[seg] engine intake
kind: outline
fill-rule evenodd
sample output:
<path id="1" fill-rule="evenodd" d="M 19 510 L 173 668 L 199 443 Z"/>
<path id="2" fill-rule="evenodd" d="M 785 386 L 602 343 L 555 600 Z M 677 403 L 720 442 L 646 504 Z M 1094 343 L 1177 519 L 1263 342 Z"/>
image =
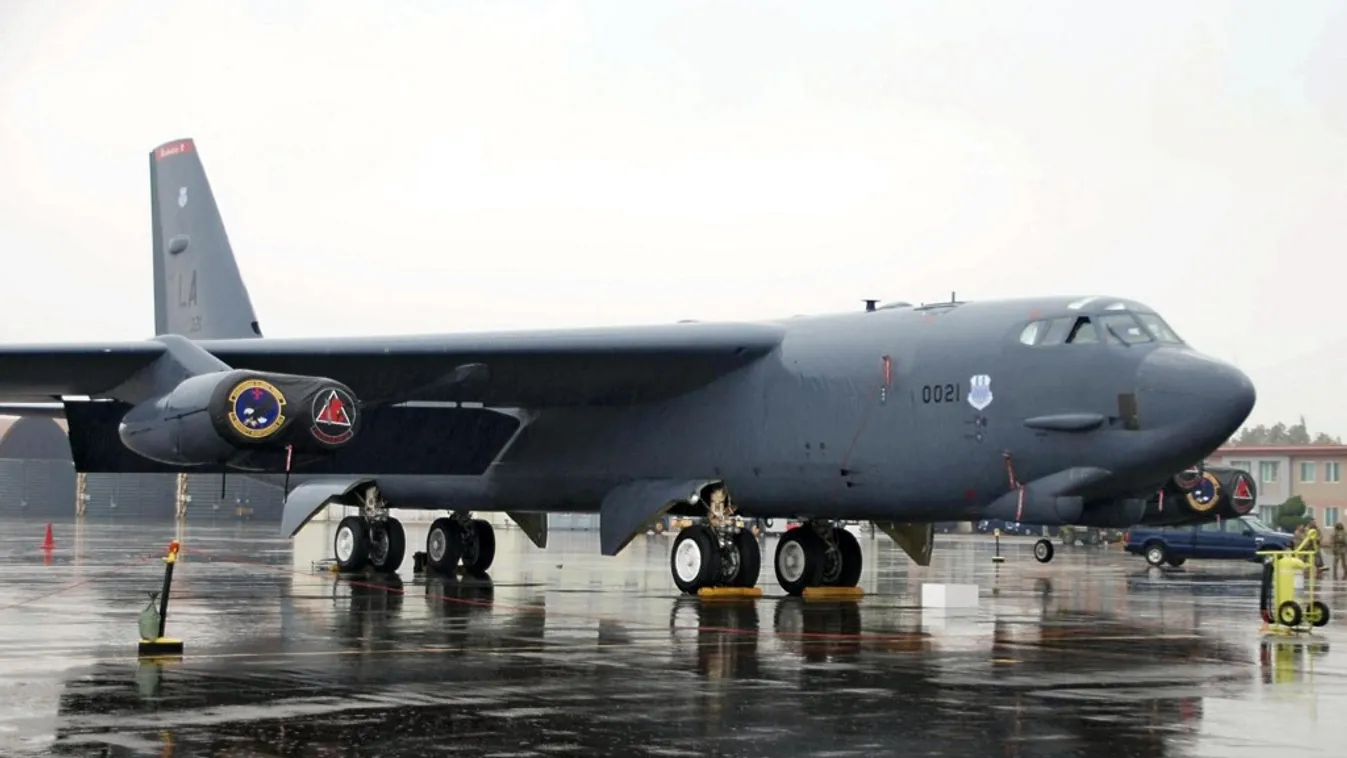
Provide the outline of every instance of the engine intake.
<path id="1" fill-rule="evenodd" d="M 118 430 L 123 445 L 145 458 L 173 465 L 231 464 L 248 466 L 246 462 L 285 450 L 297 456 L 328 455 L 348 444 L 360 431 L 360 409 L 353 392 L 340 382 L 327 378 L 237 370 L 193 376 L 183 381 L 167 395 L 139 404 L 126 413 Z"/>

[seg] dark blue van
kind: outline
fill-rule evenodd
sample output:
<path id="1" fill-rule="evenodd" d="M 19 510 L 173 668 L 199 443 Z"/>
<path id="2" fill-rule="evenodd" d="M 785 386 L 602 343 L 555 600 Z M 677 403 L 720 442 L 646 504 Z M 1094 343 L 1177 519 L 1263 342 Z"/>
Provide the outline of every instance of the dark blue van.
<path id="1" fill-rule="evenodd" d="M 1278 531 L 1251 515 L 1198 525 L 1173 527 L 1133 527 L 1128 533 L 1125 549 L 1128 553 L 1144 556 L 1152 566 L 1168 565 L 1180 566 L 1188 559 L 1215 559 L 1259 561 L 1263 559 L 1255 554 L 1262 550 L 1292 549 L 1293 535 Z"/>

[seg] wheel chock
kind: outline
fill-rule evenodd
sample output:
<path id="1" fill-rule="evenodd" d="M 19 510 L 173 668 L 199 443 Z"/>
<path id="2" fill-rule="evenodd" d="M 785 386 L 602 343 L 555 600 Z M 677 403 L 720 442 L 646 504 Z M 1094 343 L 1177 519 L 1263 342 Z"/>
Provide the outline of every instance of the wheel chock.
<path id="1" fill-rule="evenodd" d="M 806 600 L 851 600 L 861 598 L 864 594 L 864 590 L 859 587 L 808 587 L 803 590 L 802 597 Z"/>
<path id="2" fill-rule="evenodd" d="M 698 590 L 698 596 L 704 599 L 728 599 L 761 598 L 762 590 L 756 587 L 704 587 Z"/>
<path id="3" fill-rule="evenodd" d="M 169 638 L 160 638 L 152 640 L 139 640 L 138 651 L 140 657 L 149 657 L 182 655 L 184 651 L 184 644 L 181 640 Z"/>

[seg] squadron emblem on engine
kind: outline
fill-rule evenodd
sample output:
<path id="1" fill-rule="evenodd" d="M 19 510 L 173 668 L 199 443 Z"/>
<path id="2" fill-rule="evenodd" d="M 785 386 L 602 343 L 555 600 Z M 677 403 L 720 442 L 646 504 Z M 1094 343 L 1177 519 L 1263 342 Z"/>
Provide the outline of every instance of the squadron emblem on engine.
<path id="1" fill-rule="evenodd" d="M 285 420 L 284 409 L 286 402 L 283 394 L 273 385 L 261 379 L 251 379 L 240 383 L 229 393 L 230 411 L 228 417 L 230 424 L 239 434 L 252 439 L 263 439 L 271 436 L 280 430 Z"/>
<path id="2" fill-rule="evenodd" d="M 1231 496 L 1232 503 L 1236 511 L 1241 514 L 1246 514 L 1253 508 L 1255 501 L 1250 478 L 1242 473 L 1236 475 L 1236 479 Z"/>
<path id="3" fill-rule="evenodd" d="M 1215 476 L 1208 472 L 1204 472 L 1187 494 L 1187 498 L 1190 505 L 1195 511 L 1206 512 L 1212 509 L 1216 504 L 1219 497 L 1220 487 L 1219 483 Z"/>
<path id="4" fill-rule="evenodd" d="M 311 411 L 313 420 L 312 433 L 315 438 L 326 444 L 342 444 L 353 437 L 355 429 L 354 425 L 356 409 L 354 401 L 349 394 L 339 389 L 333 388 L 318 393 L 314 398 Z"/>

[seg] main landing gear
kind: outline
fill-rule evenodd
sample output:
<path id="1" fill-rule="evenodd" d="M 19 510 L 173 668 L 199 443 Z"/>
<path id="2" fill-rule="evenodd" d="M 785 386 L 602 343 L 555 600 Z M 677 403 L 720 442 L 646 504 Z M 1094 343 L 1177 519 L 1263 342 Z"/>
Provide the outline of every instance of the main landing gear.
<path id="1" fill-rule="evenodd" d="M 494 561 L 496 546 L 493 526 L 483 519 L 473 519 L 467 512 L 454 512 L 451 516 L 437 519 L 433 522 L 427 535 L 426 550 L 426 565 L 438 574 L 453 574 L 461 563 L 466 572 L 475 576 L 484 576 Z"/>
<path id="2" fill-rule="evenodd" d="M 676 585 L 684 593 L 695 594 L 705 587 L 756 587 L 761 567 L 761 551 L 756 538 L 751 531 L 738 525 L 728 494 L 723 486 L 716 485 L 705 497 L 697 498 L 707 504 L 707 516 L 704 523 L 693 524 L 682 529 L 675 540 L 671 555 L 671 571 Z"/>
<path id="3" fill-rule="evenodd" d="M 371 485 L 356 496 L 356 501 L 340 503 L 360 507 L 360 514 L 344 517 L 339 524 L 334 539 L 334 554 L 338 568 L 343 573 L 361 571 L 368 567 L 379 573 L 396 573 L 402 565 L 406 552 L 406 534 L 401 522 L 389 515 L 389 503 L 381 497 L 377 485 Z M 465 570 L 474 575 L 484 575 L 493 563 L 495 552 L 494 529 L 486 520 L 472 518 L 467 512 L 457 512 L 435 520 L 428 531 L 426 545 L 426 564 L 439 574 L 454 573 L 461 562 Z"/>
<path id="4" fill-rule="evenodd" d="M 786 532 L 778 543 L 775 559 L 776 576 L 781 587 L 790 595 L 800 595 L 808 587 L 855 587 L 860 579 L 863 563 L 860 545 L 854 534 L 846 529 L 823 520 L 810 520 Z"/>
<path id="5" fill-rule="evenodd" d="M 753 532 L 738 525 L 733 515 L 733 508 L 723 487 L 716 486 L 704 500 L 708 505 L 706 522 L 685 527 L 675 540 L 671 557 L 671 569 L 675 583 L 683 593 L 695 594 L 705 587 L 756 587 L 761 567 L 761 549 Z M 826 520 L 810 520 L 786 532 L 779 541 L 775 555 L 775 573 L 780 586 L 790 595 L 801 595 L 808 587 L 856 587 L 863 567 L 861 549 L 855 534 Z"/>

